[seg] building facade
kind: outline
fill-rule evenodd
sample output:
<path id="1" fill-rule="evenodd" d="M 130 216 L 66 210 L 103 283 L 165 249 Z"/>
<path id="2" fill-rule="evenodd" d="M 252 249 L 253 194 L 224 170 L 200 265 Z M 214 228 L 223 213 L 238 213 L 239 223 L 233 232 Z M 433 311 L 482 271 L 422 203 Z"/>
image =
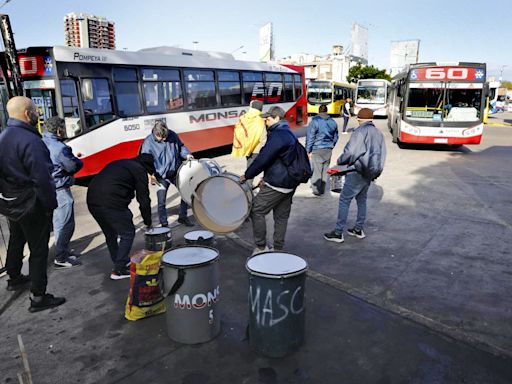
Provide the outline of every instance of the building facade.
<path id="1" fill-rule="evenodd" d="M 115 29 L 114 22 L 109 21 L 105 18 L 85 13 L 69 13 L 64 17 L 65 43 L 67 46 L 87 48 L 115 49 Z"/>
<path id="2" fill-rule="evenodd" d="M 309 54 L 296 54 L 278 61 L 279 64 L 288 64 L 304 66 L 306 83 L 313 80 L 329 80 L 346 83 L 349 69 L 359 63 L 367 65 L 367 60 L 353 55 L 344 53 L 342 45 L 334 45 L 330 54 L 324 56 L 320 56 Z"/>

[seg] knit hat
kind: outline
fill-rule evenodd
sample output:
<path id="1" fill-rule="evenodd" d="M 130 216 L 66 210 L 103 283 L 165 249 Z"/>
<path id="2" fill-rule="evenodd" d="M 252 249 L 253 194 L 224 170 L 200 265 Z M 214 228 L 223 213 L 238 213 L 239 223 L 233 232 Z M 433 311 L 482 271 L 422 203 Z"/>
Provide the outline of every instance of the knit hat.
<path id="1" fill-rule="evenodd" d="M 357 117 L 357 119 L 360 120 L 372 120 L 374 117 L 373 111 L 371 109 L 367 108 L 363 108 L 358 112 Z"/>
<path id="2" fill-rule="evenodd" d="M 261 115 L 262 118 L 265 118 L 270 116 L 275 118 L 279 116 L 281 119 L 285 117 L 285 111 L 281 108 L 277 106 L 273 106 L 266 112 Z"/>
<path id="3" fill-rule="evenodd" d="M 262 111 L 263 107 L 263 103 L 259 100 L 254 100 L 250 102 L 250 107 L 256 109 L 260 111 Z"/>
<path id="4" fill-rule="evenodd" d="M 146 170 L 148 174 L 153 175 L 155 174 L 154 158 L 152 154 L 142 153 L 135 157 L 135 160 L 142 164 Z"/>

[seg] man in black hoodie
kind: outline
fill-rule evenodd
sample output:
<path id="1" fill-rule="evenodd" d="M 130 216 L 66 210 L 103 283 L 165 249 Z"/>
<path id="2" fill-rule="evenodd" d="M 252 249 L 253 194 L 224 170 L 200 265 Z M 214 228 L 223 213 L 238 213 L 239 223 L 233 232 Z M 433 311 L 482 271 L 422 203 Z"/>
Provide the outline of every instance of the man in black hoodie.
<path id="1" fill-rule="evenodd" d="M 154 175 L 154 157 L 149 154 L 141 154 L 134 158 L 114 161 L 106 166 L 90 183 L 87 195 L 87 204 L 90 212 L 101 228 L 104 234 L 109 252 L 114 265 L 110 278 L 116 280 L 130 277 L 129 266 L 130 261 L 129 255 L 135 235 L 135 227 L 132 221 L 133 216 L 128 206 L 136 194 L 144 224 L 150 228 L 152 224 L 148 180 L 148 175 Z"/>

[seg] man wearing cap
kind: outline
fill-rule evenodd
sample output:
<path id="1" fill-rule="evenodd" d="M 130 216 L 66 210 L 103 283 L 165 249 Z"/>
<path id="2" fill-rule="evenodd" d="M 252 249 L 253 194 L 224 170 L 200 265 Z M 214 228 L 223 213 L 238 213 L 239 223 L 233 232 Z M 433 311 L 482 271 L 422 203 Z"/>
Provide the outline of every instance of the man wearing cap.
<path id="1" fill-rule="evenodd" d="M 248 111 L 240 117 L 239 122 L 235 125 L 232 150 L 232 157 L 246 157 L 247 161 L 247 167 L 250 166 L 259 153 L 266 141 L 266 134 L 265 123 L 261 115 L 263 104 L 260 100 L 252 100 Z M 252 180 L 247 180 L 247 181 L 252 187 Z"/>
<path id="2" fill-rule="evenodd" d="M 274 249 L 279 250 L 283 249 L 288 220 L 291 210 L 292 198 L 298 183 L 288 175 L 287 169 L 283 160 L 294 151 L 297 140 L 290 128 L 285 117 L 285 111 L 278 106 L 270 107 L 268 112 L 262 114 L 267 128 L 267 140 L 258 155 L 240 178 L 241 183 L 253 178 L 262 172 L 264 173 L 263 180 L 259 183 L 260 191 L 254 198 L 252 210 L 252 219 L 254 239 L 256 244 L 255 254 L 269 249 L 266 243 L 266 225 L 265 216 L 273 210 L 274 224 Z"/>
<path id="3" fill-rule="evenodd" d="M 357 118 L 360 126 L 355 129 L 346 145 L 342 154 L 337 160 L 337 165 L 348 165 L 354 168 L 355 172 L 348 173 L 339 199 L 339 205 L 337 222 L 334 230 L 324 234 L 324 238 L 329 241 L 340 243 L 344 242 L 343 232 L 346 224 L 350 203 L 354 197 L 357 202 L 357 217 L 355 226 L 347 230 L 347 233 L 360 239 L 366 238 L 363 228 L 366 217 L 367 209 L 367 193 L 371 182 L 381 174 L 386 156 L 386 151 L 383 134 L 373 125 L 373 111 L 367 108 L 364 108 L 359 111 Z"/>

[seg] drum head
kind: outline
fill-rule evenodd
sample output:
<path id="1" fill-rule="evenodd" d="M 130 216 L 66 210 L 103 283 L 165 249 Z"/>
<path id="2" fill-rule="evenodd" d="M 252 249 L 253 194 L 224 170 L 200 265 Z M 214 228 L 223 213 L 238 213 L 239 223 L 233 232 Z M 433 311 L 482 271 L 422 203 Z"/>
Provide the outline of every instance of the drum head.
<path id="1" fill-rule="evenodd" d="M 183 247 L 174 249 L 165 253 L 162 257 L 162 263 L 170 266 L 181 267 L 187 267 L 196 266 L 209 263 L 217 259 L 219 255 L 218 251 L 212 248 L 196 246 L 191 246 L 187 247 Z"/>
<path id="2" fill-rule="evenodd" d="M 172 230 L 169 228 L 163 227 L 160 227 L 156 228 L 152 228 L 146 231 L 145 234 L 150 236 L 153 235 L 160 235 L 165 234 L 170 232 Z"/>
<path id="3" fill-rule="evenodd" d="M 214 236 L 212 232 L 204 230 L 195 230 L 197 231 L 192 231 L 185 234 L 184 237 L 186 240 L 193 241 L 197 241 L 201 239 L 204 240 L 208 240 L 212 238 Z"/>
<path id="4" fill-rule="evenodd" d="M 268 252 L 259 254 L 249 259 L 246 266 L 249 272 L 270 277 L 281 277 L 284 275 L 292 275 L 300 273 L 307 269 L 307 264 L 305 260 L 293 254 L 276 252 Z"/>
<path id="5" fill-rule="evenodd" d="M 190 206 L 192 201 L 192 196 L 199 184 L 200 183 L 207 178 L 221 173 L 222 171 L 221 167 L 213 159 L 191 159 L 193 160 L 188 160 L 183 163 L 178 170 L 177 177 L 177 187 L 183 200 Z"/>
<path id="6" fill-rule="evenodd" d="M 252 191 L 248 191 L 241 186 L 238 180 L 238 176 L 230 174 L 224 174 L 206 179 L 197 187 L 196 192 L 197 198 L 194 196 L 192 200 L 192 207 L 195 217 L 203 227 L 217 233 L 227 233 L 232 232 L 239 228 L 248 216 L 250 212 L 252 201 Z"/>

